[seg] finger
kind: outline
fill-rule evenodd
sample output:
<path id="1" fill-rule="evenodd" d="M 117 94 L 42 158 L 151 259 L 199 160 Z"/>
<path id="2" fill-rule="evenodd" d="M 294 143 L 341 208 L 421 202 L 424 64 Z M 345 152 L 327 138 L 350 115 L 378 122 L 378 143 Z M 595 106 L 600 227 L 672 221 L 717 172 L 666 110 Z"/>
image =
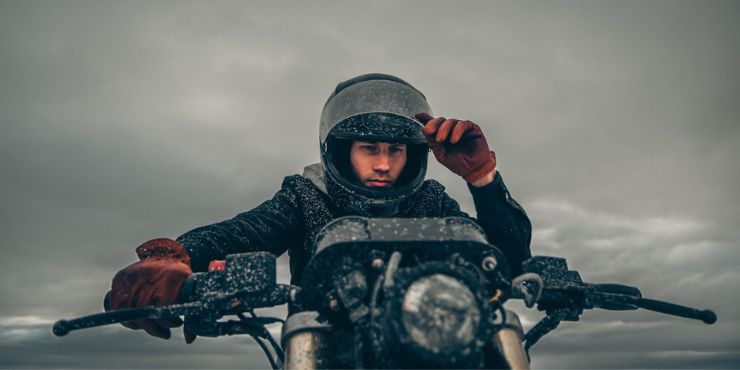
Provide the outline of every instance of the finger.
<path id="1" fill-rule="evenodd" d="M 439 117 L 427 122 L 424 127 L 423 130 L 424 135 L 430 137 L 436 133 L 439 127 L 446 119 L 443 117 Z"/>
<path id="2" fill-rule="evenodd" d="M 130 278 L 126 273 L 125 269 L 118 272 L 112 281 L 108 304 L 110 309 L 113 310 L 131 307 L 131 299 L 132 283 Z"/>
<path id="3" fill-rule="evenodd" d="M 139 324 L 147 333 L 153 336 L 164 339 L 169 339 L 171 336 L 171 332 L 169 328 L 165 328 L 157 324 L 158 323 L 154 320 L 147 319 L 149 320 L 140 320 Z"/>
<path id="4" fill-rule="evenodd" d="M 415 118 L 417 118 L 422 124 L 426 124 L 429 121 L 435 118 L 433 117 L 427 113 L 423 112 L 421 112 L 415 114 Z"/>
<path id="5" fill-rule="evenodd" d="M 112 291 L 115 293 L 112 293 L 109 302 L 109 310 L 116 310 L 130 307 L 130 303 L 129 300 L 130 296 L 128 294 L 122 293 L 116 291 Z"/>
<path id="6" fill-rule="evenodd" d="M 470 131 L 474 128 L 474 124 L 470 121 L 461 121 L 456 125 L 452 131 L 449 142 L 453 144 L 457 144 L 466 132 Z"/>
<path id="7" fill-rule="evenodd" d="M 459 121 L 456 119 L 449 119 L 444 121 L 441 125 L 437 131 L 436 138 L 435 137 L 436 142 L 442 142 L 447 139 L 450 132 Z"/>
<path id="8" fill-rule="evenodd" d="M 133 294 L 131 297 L 131 307 L 146 307 L 152 305 L 151 303 L 152 297 L 152 293 L 147 291 L 139 286 L 137 290 Z"/>

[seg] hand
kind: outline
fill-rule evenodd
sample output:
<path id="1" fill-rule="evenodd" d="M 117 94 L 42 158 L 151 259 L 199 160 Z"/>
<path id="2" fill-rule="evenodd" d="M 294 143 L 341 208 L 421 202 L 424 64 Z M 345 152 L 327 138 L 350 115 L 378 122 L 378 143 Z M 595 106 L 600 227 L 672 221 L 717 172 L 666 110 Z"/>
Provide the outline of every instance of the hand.
<path id="1" fill-rule="evenodd" d="M 182 245 L 176 241 L 162 238 L 148 241 L 137 248 L 136 252 L 140 260 L 118 272 L 112 282 L 110 305 L 111 309 L 151 306 L 164 306 L 178 303 L 180 290 L 184 282 L 192 272 L 190 265 L 190 258 Z M 182 325 L 182 320 L 176 318 L 167 320 L 155 320 L 149 319 L 123 323 L 124 326 L 135 330 L 143 329 L 150 335 L 168 340 L 171 335 L 170 328 Z"/>
<path id="2" fill-rule="evenodd" d="M 447 119 L 443 117 L 435 118 L 426 113 L 419 113 L 414 116 L 424 125 L 423 132 L 426 138 L 428 145 L 440 163 L 472 184 L 482 186 L 482 181 L 488 178 L 492 181 L 496 164 L 495 153 L 490 150 L 480 127 L 471 121 L 454 119 Z"/>

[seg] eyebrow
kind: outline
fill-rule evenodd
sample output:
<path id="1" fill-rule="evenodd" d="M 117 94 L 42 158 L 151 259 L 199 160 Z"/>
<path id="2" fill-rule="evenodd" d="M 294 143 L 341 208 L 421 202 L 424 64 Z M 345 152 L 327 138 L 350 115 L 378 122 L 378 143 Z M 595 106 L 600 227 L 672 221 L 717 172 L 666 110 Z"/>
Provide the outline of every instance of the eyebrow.
<path id="1" fill-rule="evenodd" d="M 380 142 L 366 142 L 358 141 L 358 145 L 361 146 L 375 146 L 379 145 Z M 401 148 L 406 146 L 406 144 L 402 143 L 388 143 L 390 147 L 399 148 Z"/>

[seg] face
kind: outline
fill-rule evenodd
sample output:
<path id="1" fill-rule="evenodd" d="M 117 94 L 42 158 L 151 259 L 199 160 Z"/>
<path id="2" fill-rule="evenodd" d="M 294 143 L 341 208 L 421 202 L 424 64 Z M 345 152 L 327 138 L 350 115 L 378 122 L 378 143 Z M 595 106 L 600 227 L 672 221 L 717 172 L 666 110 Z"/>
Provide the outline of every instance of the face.
<path id="1" fill-rule="evenodd" d="M 375 188 L 390 188 L 394 186 L 406 163 L 407 157 L 407 148 L 406 144 L 379 142 L 374 142 L 354 141 L 350 151 L 350 159 L 353 171 L 358 181 L 366 187 Z"/>

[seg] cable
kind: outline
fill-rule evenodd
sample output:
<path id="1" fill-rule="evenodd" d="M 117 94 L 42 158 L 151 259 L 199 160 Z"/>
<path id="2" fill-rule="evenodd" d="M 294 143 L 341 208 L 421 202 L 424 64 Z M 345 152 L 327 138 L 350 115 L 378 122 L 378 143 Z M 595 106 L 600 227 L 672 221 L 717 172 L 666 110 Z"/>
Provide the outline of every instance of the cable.
<path id="1" fill-rule="evenodd" d="M 260 326 L 262 330 L 258 333 L 247 332 L 258 344 L 267 358 L 273 370 L 278 370 L 282 365 L 284 358 L 282 350 L 279 350 L 279 345 L 276 349 L 276 343 L 264 326 Z M 259 336 L 260 334 L 269 340 L 274 350 L 280 359 L 280 365 L 278 365 L 269 349 Z M 247 317 L 245 317 L 240 311 L 236 315 L 244 325 L 252 325 Z M 251 309 L 249 312 L 253 319 L 257 319 L 257 315 Z"/>
<path id="2" fill-rule="evenodd" d="M 282 349 L 279 344 L 275 341 L 271 334 L 263 327 L 265 336 L 272 346 L 276 354 L 281 362 L 285 361 L 284 360 L 284 353 Z M 253 310 L 249 311 L 252 317 L 256 319 L 257 317 Z M 285 321 L 284 320 L 280 320 L 284 325 Z"/>

